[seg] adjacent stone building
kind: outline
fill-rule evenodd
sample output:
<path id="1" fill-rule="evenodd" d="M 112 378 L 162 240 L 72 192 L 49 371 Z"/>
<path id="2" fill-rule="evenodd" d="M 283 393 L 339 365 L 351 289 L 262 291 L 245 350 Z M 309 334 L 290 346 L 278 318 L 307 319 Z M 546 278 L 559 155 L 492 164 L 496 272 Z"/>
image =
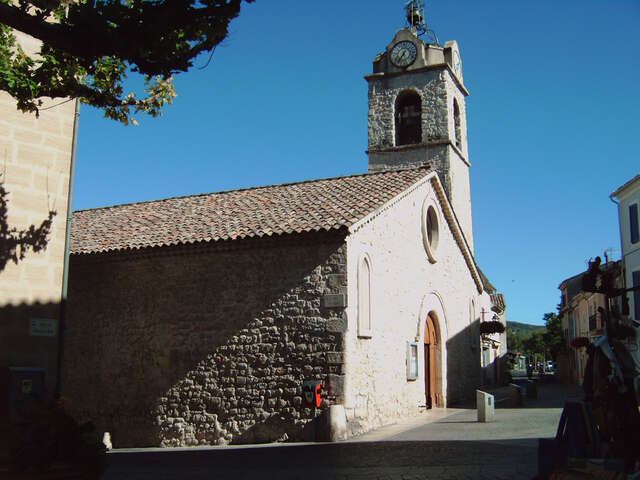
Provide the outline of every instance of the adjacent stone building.
<path id="1" fill-rule="evenodd" d="M 0 249 L 10 246 L 9 236 L 15 238 L 32 226 L 39 227 L 49 216 L 50 210 L 55 212 L 45 248 L 36 252 L 30 251 L 17 263 L 7 257 L 8 249 L 0 252 L 0 380 L 0 445 L 7 436 L 5 429 L 9 421 L 20 421 L 20 406 L 26 399 L 35 398 L 43 402 L 52 397 L 57 381 L 58 359 L 58 331 L 62 310 L 65 246 L 69 203 L 75 102 L 46 99 L 38 118 L 33 114 L 24 114 L 16 109 L 16 102 L 7 94 L 0 91 L 0 184 L 6 192 L 4 199 L 0 199 L 0 207 L 7 215 L 0 215 Z M 33 52 L 40 47 L 36 40 L 16 31 L 17 38 L 24 51 Z"/>
<path id="2" fill-rule="evenodd" d="M 493 311 L 504 322 L 504 298 L 488 288 L 474 260 L 464 98 L 459 52 L 454 41 L 443 47 L 425 43 L 410 29 L 400 30 L 385 52 L 375 58 L 373 75 L 369 75 L 369 172 L 365 174 L 175 198 L 74 212 L 70 280 L 70 320 L 65 342 L 65 391 L 75 412 L 111 434 L 115 446 L 181 446 L 311 439 L 315 429 L 330 439 L 349 437 L 433 407 L 443 407 L 473 396 L 475 388 L 482 383 L 482 347 L 499 349 L 499 337 L 481 339 L 479 325 L 484 312 Z M 313 425 L 314 409 L 304 403 L 303 383 L 312 379 L 323 383 L 322 425 Z"/>
<path id="3" fill-rule="evenodd" d="M 560 354 L 557 374 L 563 381 L 580 385 L 582 384 L 587 361 L 587 353 L 585 348 L 575 348 L 571 345 L 578 338 L 585 338 L 591 341 L 598 337 L 605 335 L 605 327 L 602 315 L 597 312 L 599 308 L 606 309 L 606 298 L 604 294 L 584 291 L 582 283 L 586 271 L 560 282 L 561 299 L 559 313 L 562 324 L 564 338 L 566 342 L 566 351 Z M 624 284 L 623 267 L 621 261 L 607 261 L 602 268 L 606 270 L 615 272 L 617 286 L 621 288 Z"/>

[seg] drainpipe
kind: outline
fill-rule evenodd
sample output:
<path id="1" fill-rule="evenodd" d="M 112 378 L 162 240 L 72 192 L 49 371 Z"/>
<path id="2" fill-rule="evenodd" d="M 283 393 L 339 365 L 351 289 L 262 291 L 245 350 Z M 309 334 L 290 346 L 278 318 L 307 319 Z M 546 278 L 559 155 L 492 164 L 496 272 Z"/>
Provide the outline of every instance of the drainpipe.
<path id="1" fill-rule="evenodd" d="M 57 374 L 55 394 L 57 397 L 61 396 L 62 386 L 62 369 L 64 346 L 64 334 L 66 327 L 68 312 L 67 301 L 69 263 L 70 237 L 72 214 L 73 195 L 74 187 L 79 122 L 80 112 L 80 101 L 76 98 L 75 102 L 72 147 L 68 191 L 68 200 L 66 216 L 64 257 L 63 276 L 58 334 L 58 345 Z"/>

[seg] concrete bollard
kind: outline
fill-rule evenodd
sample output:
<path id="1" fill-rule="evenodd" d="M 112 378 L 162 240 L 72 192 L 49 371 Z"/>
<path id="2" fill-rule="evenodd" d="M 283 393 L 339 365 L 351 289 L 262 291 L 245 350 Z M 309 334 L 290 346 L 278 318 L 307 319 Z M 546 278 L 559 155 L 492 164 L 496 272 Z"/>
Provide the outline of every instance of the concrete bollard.
<path id="1" fill-rule="evenodd" d="M 510 407 L 518 407 L 522 406 L 523 402 L 522 395 L 522 390 L 520 386 L 515 384 L 510 384 Z"/>
<path id="2" fill-rule="evenodd" d="M 102 441 L 107 451 L 109 451 L 113 448 L 111 440 L 110 432 L 104 432 Z"/>
<path id="3" fill-rule="evenodd" d="M 477 412 L 478 416 L 478 422 L 493 422 L 495 415 L 495 401 L 494 396 L 488 393 L 476 389 Z"/>
<path id="4" fill-rule="evenodd" d="M 526 385 L 526 392 L 527 398 L 532 399 L 537 399 L 537 385 L 534 381 L 530 380 L 528 380 Z"/>
<path id="5" fill-rule="evenodd" d="M 347 439 L 346 413 L 343 405 L 330 405 L 328 411 L 328 419 L 329 441 L 333 442 Z"/>

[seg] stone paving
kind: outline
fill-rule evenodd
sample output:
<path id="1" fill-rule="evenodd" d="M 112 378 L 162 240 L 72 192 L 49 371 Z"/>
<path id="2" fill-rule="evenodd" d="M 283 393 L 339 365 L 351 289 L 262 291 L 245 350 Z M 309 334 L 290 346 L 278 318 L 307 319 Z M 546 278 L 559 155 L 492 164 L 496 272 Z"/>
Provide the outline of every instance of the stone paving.
<path id="1" fill-rule="evenodd" d="M 475 410 L 469 408 L 437 409 L 396 425 L 384 427 L 349 441 L 330 444 L 313 443 L 201 448 L 195 449 L 154 449 L 118 450 L 109 455 L 111 466 L 103 478 L 107 480 L 123 479 L 140 480 L 260 479 L 306 480 L 327 479 L 344 480 L 399 479 L 403 480 L 504 479 L 532 479 L 537 473 L 537 438 L 554 436 L 564 400 L 579 395 L 574 388 L 552 384 L 539 384 L 539 399 L 525 399 L 524 408 L 506 408 L 507 389 L 495 389 L 497 404 L 495 423 L 477 423 Z"/>
<path id="2" fill-rule="evenodd" d="M 503 443 L 463 442 L 397 442 L 358 442 L 338 444 L 273 447 L 250 451 L 238 449 L 236 454 L 210 450 L 192 451 L 180 456 L 178 452 L 156 453 L 154 457 L 131 459 L 131 463 L 122 457 L 123 453 L 111 455 L 119 457 L 107 473 L 105 479 L 125 478 L 130 479 L 172 479 L 176 478 L 205 479 L 215 478 L 240 480 L 259 477 L 269 479 L 325 479 L 348 480 L 379 478 L 384 479 L 459 479 L 493 479 L 532 478 L 536 472 L 536 446 L 514 446 Z"/>
<path id="3" fill-rule="evenodd" d="M 470 404 L 464 408 L 435 409 L 403 422 L 381 428 L 345 442 L 250 445 L 219 447 L 158 449 L 153 448 L 112 451 L 108 457 L 110 465 L 102 480 L 205 480 L 240 480 L 258 478 L 268 480 L 314 480 L 319 479 L 342 480 L 398 479 L 402 480 L 505 479 L 513 480 L 532 479 L 537 473 L 538 438 L 554 437 L 564 400 L 580 396 L 576 388 L 561 385 L 540 383 L 538 399 L 526 399 L 523 408 L 508 408 L 508 388 L 494 389 L 497 405 L 495 421 L 491 423 L 477 423 L 477 413 Z M 0 465 L 0 479 L 13 478 L 8 466 Z"/>

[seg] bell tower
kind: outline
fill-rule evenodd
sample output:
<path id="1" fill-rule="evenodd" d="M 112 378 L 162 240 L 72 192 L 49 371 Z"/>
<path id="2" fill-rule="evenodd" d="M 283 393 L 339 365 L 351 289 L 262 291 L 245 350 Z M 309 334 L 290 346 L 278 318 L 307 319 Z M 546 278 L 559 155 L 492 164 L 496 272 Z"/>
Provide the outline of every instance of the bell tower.
<path id="1" fill-rule="evenodd" d="M 373 61 L 373 73 L 365 76 L 369 86 L 368 141 L 369 172 L 429 165 L 435 169 L 459 220 L 469 246 L 473 251 L 473 241 L 466 120 L 465 99 L 468 93 L 464 85 L 460 52 L 456 41 L 447 41 L 444 47 L 440 45 L 435 32 L 426 26 L 423 3 L 419 0 L 411 0 L 405 5 L 407 26 L 398 31 L 383 53 L 378 54 Z"/>

